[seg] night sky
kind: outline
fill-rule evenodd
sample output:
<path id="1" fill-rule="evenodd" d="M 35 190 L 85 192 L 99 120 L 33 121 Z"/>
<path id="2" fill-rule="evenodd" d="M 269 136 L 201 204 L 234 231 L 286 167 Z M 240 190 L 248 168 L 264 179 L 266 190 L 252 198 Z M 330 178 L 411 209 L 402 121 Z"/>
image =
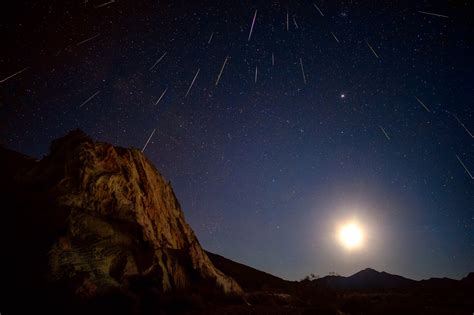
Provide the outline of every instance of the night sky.
<path id="1" fill-rule="evenodd" d="M 474 178 L 474 111 L 472 103 L 474 96 L 474 5 L 467 1 L 173 1 L 81 0 L 73 1 L 34 1 L 2 2 L 0 70 L 0 141 L 6 147 L 40 158 L 47 153 L 51 141 L 78 127 L 94 138 L 120 146 L 142 148 L 156 129 L 144 152 L 166 178 L 170 180 L 190 224 L 205 249 L 287 279 L 300 279 L 308 274 L 325 275 L 332 271 L 345 275 L 369 267 L 418 279 L 436 276 L 459 278 L 474 270 Z M 363 249 L 347 253 L 334 239 L 336 224 L 354 217 L 366 228 L 367 240 Z M 249 34 L 256 9 L 257 13 L 250 41 Z M 220 81 L 215 84 L 227 57 Z"/>

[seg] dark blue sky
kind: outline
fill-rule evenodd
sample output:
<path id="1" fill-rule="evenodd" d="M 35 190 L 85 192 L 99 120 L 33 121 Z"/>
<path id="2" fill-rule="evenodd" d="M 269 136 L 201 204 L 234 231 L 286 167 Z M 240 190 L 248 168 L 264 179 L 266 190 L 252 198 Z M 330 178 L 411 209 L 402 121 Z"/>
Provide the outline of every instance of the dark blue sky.
<path id="1" fill-rule="evenodd" d="M 310 273 L 324 275 L 332 271 L 348 275 L 368 266 L 418 279 L 434 276 L 462 277 L 474 269 L 474 182 L 459 161 L 474 174 L 474 145 L 470 132 L 474 132 L 474 88 L 473 5 L 466 1 L 395 1 L 391 2 L 315 1 L 323 16 L 310 1 L 138 1 L 122 0 L 100 7 L 107 0 L 51 1 L 46 5 L 27 0 L 1 10 L 10 16 L 0 21 L 4 40 L 0 61 L 1 80 L 26 67 L 30 68 L 0 84 L 0 139 L 6 147 L 38 157 L 47 153 L 50 141 L 78 127 L 96 139 L 123 146 L 142 148 L 153 129 L 157 129 L 145 152 L 166 178 L 171 180 L 187 219 L 206 249 L 288 279 L 299 279 Z M 367 238 L 364 249 L 347 254 L 333 238 L 336 224 L 355 217 L 366 228 Z M 225 58 L 230 56 L 217 87 L 215 83 Z M 255 9 L 258 14 L 250 42 L 248 38 Z M 186 92 L 199 68 L 199 73 L 187 97 Z M 419 11 L 441 14 L 449 18 L 424 14 Z M 149 70 L 165 52 L 165 57 L 153 69 Z M 166 92 L 159 104 L 154 105 L 166 88 Z M 255 83 L 255 67 L 259 72 Z"/>

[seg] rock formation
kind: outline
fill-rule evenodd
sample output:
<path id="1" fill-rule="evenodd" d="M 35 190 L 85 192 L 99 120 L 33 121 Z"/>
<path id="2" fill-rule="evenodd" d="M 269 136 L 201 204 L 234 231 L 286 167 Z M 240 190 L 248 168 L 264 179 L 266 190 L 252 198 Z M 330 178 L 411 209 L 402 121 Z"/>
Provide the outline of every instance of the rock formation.
<path id="1" fill-rule="evenodd" d="M 106 143 L 96 142 L 80 131 L 75 130 L 52 143 L 50 154 L 39 161 L 11 156 L 2 152 L 2 165 L 9 173 L 10 179 L 3 189 L 22 192 L 15 202 L 16 219 L 28 221 L 31 217 L 30 228 L 24 223 L 25 229 L 48 236 L 42 245 L 47 251 L 47 267 L 43 268 L 45 278 L 70 292 L 75 296 L 86 298 L 99 296 L 115 290 L 129 292 L 136 284 L 145 282 L 157 292 L 166 292 L 203 286 L 231 295 L 241 295 L 241 289 L 235 281 L 215 268 L 201 247 L 193 231 L 186 222 L 178 201 L 170 185 L 139 150 L 116 147 Z"/>

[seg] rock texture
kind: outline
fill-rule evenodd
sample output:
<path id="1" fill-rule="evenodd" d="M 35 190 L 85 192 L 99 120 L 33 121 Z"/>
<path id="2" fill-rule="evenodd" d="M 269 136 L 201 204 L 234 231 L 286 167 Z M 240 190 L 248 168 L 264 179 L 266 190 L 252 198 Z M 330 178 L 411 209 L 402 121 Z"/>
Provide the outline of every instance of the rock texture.
<path id="1" fill-rule="evenodd" d="M 37 231 L 48 228 L 47 255 L 47 266 L 44 271 L 47 280 L 69 290 L 76 296 L 87 298 L 99 296 L 115 290 L 128 292 L 139 283 L 145 282 L 157 292 L 166 292 L 202 286 L 232 295 L 241 295 L 241 289 L 235 281 L 215 268 L 202 248 L 192 230 L 186 222 L 178 201 L 171 187 L 139 150 L 119 148 L 106 143 L 96 142 L 80 131 L 73 131 L 64 137 L 53 142 L 50 154 L 41 160 L 24 162 L 20 171 L 12 175 L 15 185 L 19 185 L 22 191 L 34 197 L 32 204 L 23 207 L 22 218 L 30 213 L 25 210 L 36 203 L 44 205 L 32 210 L 40 227 L 31 222 Z"/>

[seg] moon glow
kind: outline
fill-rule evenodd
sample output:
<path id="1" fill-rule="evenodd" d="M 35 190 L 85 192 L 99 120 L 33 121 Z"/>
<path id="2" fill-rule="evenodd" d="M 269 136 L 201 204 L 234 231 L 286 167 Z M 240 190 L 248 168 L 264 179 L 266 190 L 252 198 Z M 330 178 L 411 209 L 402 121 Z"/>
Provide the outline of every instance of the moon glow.
<path id="1" fill-rule="evenodd" d="M 364 237 L 363 230 L 360 225 L 354 222 L 350 222 L 345 224 L 340 227 L 338 234 L 339 241 L 346 249 L 353 250 L 359 248 L 363 245 Z"/>

